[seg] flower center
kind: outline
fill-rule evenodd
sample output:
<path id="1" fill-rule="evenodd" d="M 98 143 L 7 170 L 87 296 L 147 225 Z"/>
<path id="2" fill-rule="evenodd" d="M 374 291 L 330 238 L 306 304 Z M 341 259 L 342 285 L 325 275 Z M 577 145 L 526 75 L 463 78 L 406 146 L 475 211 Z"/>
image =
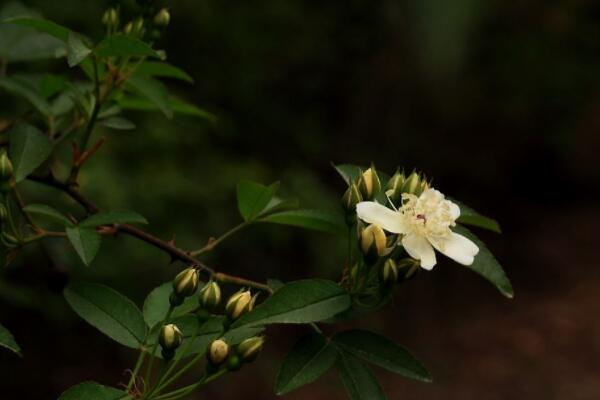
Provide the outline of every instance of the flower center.
<path id="1" fill-rule="evenodd" d="M 451 234 L 451 227 L 455 226 L 455 220 L 451 214 L 450 203 L 441 196 L 433 191 L 428 191 L 423 193 L 420 197 L 410 194 L 403 194 L 403 204 L 399 211 L 401 212 L 407 227 L 407 234 L 415 234 L 433 239 L 441 239 Z"/>

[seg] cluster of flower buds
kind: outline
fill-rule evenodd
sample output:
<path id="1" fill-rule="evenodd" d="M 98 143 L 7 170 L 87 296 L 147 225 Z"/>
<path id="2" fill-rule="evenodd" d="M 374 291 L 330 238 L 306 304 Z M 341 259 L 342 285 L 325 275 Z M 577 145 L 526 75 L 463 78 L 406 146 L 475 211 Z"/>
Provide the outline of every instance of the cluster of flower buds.
<path id="1" fill-rule="evenodd" d="M 123 31 L 126 35 L 128 35 L 136 37 L 140 37 L 144 35 L 145 29 L 144 19 L 142 17 L 138 17 L 132 21 L 130 21 L 124 26 Z"/>
<path id="2" fill-rule="evenodd" d="M 407 178 L 404 173 L 398 170 L 389 180 L 385 192 L 387 196 L 393 203 L 397 205 L 401 203 L 403 193 L 413 194 L 418 196 L 430 187 L 425 176 L 415 171 L 413 171 Z"/>
<path id="3" fill-rule="evenodd" d="M 104 13 L 102 18 L 102 22 L 107 28 L 112 29 L 116 29 L 119 25 L 119 13 L 118 8 L 110 7 Z"/>
<path id="4" fill-rule="evenodd" d="M 190 266 L 178 274 L 173 281 L 173 291 L 170 297 L 170 302 L 173 307 L 181 305 L 184 299 L 193 295 L 197 290 L 199 282 L 199 275 L 197 269 L 192 266 Z"/>
<path id="5" fill-rule="evenodd" d="M 161 346 L 162 350 L 162 355 L 165 360 L 169 360 L 173 358 L 175 354 L 176 349 L 180 346 L 183 340 L 183 335 L 178 327 L 174 324 L 167 324 L 162 327 L 159 337 L 159 342 Z"/>
<path id="6" fill-rule="evenodd" d="M 228 300 L 226 304 L 225 309 L 226 314 L 230 321 L 234 321 L 243 315 L 253 310 L 256 301 L 258 296 L 258 293 L 253 296 L 249 290 L 242 289 L 231 296 Z"/>

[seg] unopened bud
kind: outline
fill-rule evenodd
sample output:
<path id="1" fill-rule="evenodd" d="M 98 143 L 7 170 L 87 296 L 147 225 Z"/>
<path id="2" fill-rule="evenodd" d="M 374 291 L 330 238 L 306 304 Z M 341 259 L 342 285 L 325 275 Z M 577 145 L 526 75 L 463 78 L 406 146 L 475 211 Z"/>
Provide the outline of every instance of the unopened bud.
<path id="1" fill-rule="evenodd" d="M 381 183 L 375 168 L 373 164 L 371 167 L 363 172 L 359 180 L 359 189 L 362 195 L 365 200 L 373 200 L 381 189 Z"/>
<path id="2" fill-rule="evenodd" d="M 133 32 L 133 22 L 130 21 L 125 25 L 123 29 L 123 33 L 127 35 L 131 35 Z"/>
<path id="3" fill-rule="evenodd" d="M 252 297 L 251 292 L 247 290 L 241 290 L 230 297 L 226 304 L 225 309 L 227 315 L 231 321 L 235 320 L 244 314 L 252 310 L 257 297 Z"/>
<path id="4" fill-rule="evenodd" d="M 142 17 L 138 18 L 133 22 L 133 28 L 132 32 L 134 35 L 138 35 L 142 34 L 144 27 L 144 21 Z"/>
<path id="5" fill-rule="evenodd" d="M 4 182 L 8 181 L 12 178 L 13 174 L 13 165 L 11 161 L 6 152 L 7 151 L 3 151 L 0 155 L 0 181 Z"/>
<path id="6" fill-rule="evenodd" d="M 215 365 L 219 365 L 223 363 L 227 359 L 229 352 L 229 346 L 223 339 L 219 339 L 213 341 L 209 346 L 207 356 L 210 362 Z"/>
<path id="7" fill-rule="evenodd" d="M 173 351 L 177 349 L 181 344 L 183 340 L 183 335 L 179 329 L 175 324 L 167 324 L 162 327 L 159 338 L 159 342 L 163 350 L 168 351 Z"/>
<path id="8" fill-rule="evenodd" d="M 114 8 L 111 7 L 104 12 L 102 19 L 102 23 L 107 26 L 110 27 L 114 27 L 118 25 L 119 23 L 119 16 L 118 11 Z"/>
<path id="9" fill-rule="evenodd" d="M 188 297 L 194 294 L 198 287 L 198 279 L 199 281 L 198 271 L 193 267 L 188 267 L 188 268 L 179 273 L 173 280 L 173 291 L 177 296 L 182 297 Z"/>
<path id="10" fill-rule="evenodd" d="M 415 171 L 413 171 L 409 176 L 404 183 L 402 187 L 402 192 L 412 194 L 418 196 L 425 190 L 429 187 L 427 182 L 425 178 Z"/>
<path id="11" fill-rule="evenodd" d="M 362 196 L 358 187 L 355 183 L 352 183 L 344 194 L 342 198 L 342 204 L 345 211 L 349 214 L 354 214 L 357 204 L 362 201 Z"/>
<path id="12" fill-rule="evenodd" d="M 361 250 L 365 256 L 365 260 L 369 264 L 374 262 L 383 255 L 386 249 L 387 239 L 384 231 L 378 224 L 370 224 L 367 228 L 363 229 L 360 235 L 360 246 Z"/>
<path id="13" fill-rule="evenodd" d="M 380 271 L 380 276 L 381 282 L 385 285 L 392 285 L 398 281 L 398 268 L 396 264 L 392 259 L 387 259 L 383 265 Z"/>
<path id="14" fill-rule="evenodd" d="M 253 361 L 257 358 L 261 351 L 263 347 L 265 340 L 264 336 L 257 336 L 245 340 L 240 343 L 237 347 L 237 352 L 242 362 L 248 363 Z"/>
<path id="15" fill-rule="evenodd" d="M 401 200 L 402 196 L 402 189 L 403 185 L 406 180 L 404 173 L 397 170 L 395 174 L 390 178 L 386 187 L 386 195 L 394 204 L 398 204 Z"/>
<path id="16" fill-rule="evenodd" d="M 5 205 L 0 203 L 0 222 L 4 222 L 6 221 L 8 217 L 8 213 L 7 209 Z"/>
<path id="17" fill-rule="evenodd" d="M 211 281 L 204 286 L 200 292 L 199 297 L 199 304 L 203 309 L 212 310 L 216 308 L 220 304 L 221 300 L 221 291 L 220 287 L 217 282 Z"/>
<path id="18" fill-rule="evenodd" d="M 170 15 L 169 11 L 165 8 L 163 8 L 155 15 L 154 19 L 154 23 L 159 26 L 168 26 L 170 21 Z"/>
<path id="19" fill-rule="evenodd" d="M 13 235 L 5 231 L 0 234 L 0 240 L 5 247 L 12 248 L 17 247 L 20 243 L 18 239 Z"/>
<path id="20" fill-rule="evenodd" d="M 403 258 L 396 263 L 397 265 L 398 273 L 400 280 L 407 280 L 413 278 L 419 270 L 420 264 L 419 260 L 417 260 L 410 258 Z"/>

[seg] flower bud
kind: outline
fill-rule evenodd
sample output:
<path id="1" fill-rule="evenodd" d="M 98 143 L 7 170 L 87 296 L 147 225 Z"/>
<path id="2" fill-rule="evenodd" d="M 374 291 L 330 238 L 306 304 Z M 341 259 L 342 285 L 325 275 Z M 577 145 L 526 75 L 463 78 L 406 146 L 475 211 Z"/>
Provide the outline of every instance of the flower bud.
<path id="1" fill-rule="evenodd" d="M 102 23 L 108 27 L 114 27 L 118 25 L 119 23 L 119 16 L 118 11 L 114 8 L 111 7 L 104 12 L 102 19 Z"/>
<path id="2" fill-rule="evenodd" d="M 429 186 L 425 178 L 415 171 L 413 171 L 409 176 L 404 183 L 402 187 L 402 193 L 409 193 L 418 196 L 425 190 L 429 187 Z"/>
<path id="3" fill-rule="evenodd" d="M 13 235 L 5 231 L 3 231 L 0 235 L 0 242 L 5 246 L 9 248 L 13 248 L 18 246 L 20 243 L 18 239 Z"/>
<path id="4" fill-rule="evenodd" d="M 159 26 L 163 26 L 165 27 L 169 25 L 170 19 L 170 15 L 169 11 L 165 8 L 163 8 L 155 15 L 154 19 L 154 23 Z"/>
<path id="5" fill-rule="evenodd" d="M 404 173 L 397 170 L 394 175 L 390 179 L 386 187 L 386 195 L 394 204 L 398 204 L 401 200 L 402 194 L 402 189 L 403 185 L 406 180 Z"/>
<path id="6" fill-rule="evenodd" d="M 4 182 L 8 181 L 12 178 L 13 174 L 13 166 L 11 161 L 6 152 L 7 151 L 3 151 L 0 155 L 0 181 Z"/>
<path id="7" fill-rule="evenodd" d="M 381 189 L 381 184 L 374 165 L 371 165 L 371 167 L 362 173 L 361 177 L 360 177 L 358 186 L 364 200 L 373 200 L 378 193 Z"/>
<path id="8" fill-rule="evenodd" d="M 133 32 L 133 22 L 130 21 L 125 25 L 123 29 L 123 33 L 126 35 L 131 35 Z"/>
<path id="9" fill-rule="evenodd" d="M 183 336 L 181 332 L 177 326 L 173 324 L 167 324 L 162 327 L 159 338 L 159 342 L 163 350 L 169 351 L 173 351 L 178 348 L 181 344 L 183 340 Z"/>
<path id="10" fill-rule="evenodd" d="M 4 222 L 6 221 L 8 217 L 8 213 L 7 209 L 5 205 L 0 203 L 0 222 Z"/>
<path id="11" fill-rule="evenodd" d="M 133 28 L 132 32 L 136 35 L 137 35 L 141 34 L 144 28 L 144 21 L 142 17 L 138 18 L 133 22 Z"/>
<path id="12" fill-rule="evenodd" d="M 245 340 L 240 343 L 237 347 L 237 352 L 242 362 L 248 363 L 253 361 L 257 358 L 263 347 L 265 340 L 264 336 L 257 336 Z"/>
<path id="13" fill-rule="evenodd" d="M 209 345 L 209 349 L 207 355 L 208 359 L 211 363 L 215 365 L 219 365 L 223 363 L 227 359 L 229 352 L 229 346 L 225 341 L 221 339 L 216 339 Z"/>
<path id="14" fill-rule="evenodd" d="M 227 369 L 230 371 L 237 371 L 241 368 L 242 364 L 240 358 L 237 354 L 233 354 L 228 358 L 227 363 Z"/>
<path id="15" fill-rule="evenodd" d="M 400 280 L 407 280 L 413 278 L 419 270 L 420 265 L 419 261 L 409 257 L 401 259 L 397 263 L 398 273 Z"/>
<path id="16" fill-rule="evenodd" d="M 225 309 L 226 313 L 230 320 L 235 320 L 244 314 L 252 310 L 257 297 L 252 297 L 251 292 L 247 290 L 245 291 L 242 289 L 230 297 L 226 304 Z"/>
<path id="17" fill-rule="evenodd" d="M 356 184 L 352 183 L 344 194 L 342 198 L 342 204 L 344 209 L 346 213 L 351 214 L 355 212 L 356 206 L 358 203 L 362 201 L 362 196 Z"/>
<path id="18" fill-rule="evenodd" d="M 385 285 L 392 285 L 398 281 L 398 268 L 394 260 L 388 258 L 383 265 L 380 271 L 380 278 L 381 282 Z"/>
<path id="19" fill-rule="evenodd" d="M 386 249 L 387 239 L 384 231 L 378 224 L 371 224 L 360 233 L 360 246 L 361 250 L 365 256 L 365 261 L 370 264 L 376 261 L 380 256 L 384 255 Z"/>
<path id="20" fill-rule="evenodd" d="M 220 304 L 221 300 L 221 291 L 220 287 L 217 282 L 211 281 L 204 286 L 200 292 L 199 297 L 199 304 L 203 309 L 212 310 L 216 308 Z"/>
<path id="21" fill-rule="evenodd" d="M 173 292 L 179 297 L 189 297 L 195 293 L 198 287 L 198 271 L 193 267 L 188 267 L 188 268 L 179 273 L 173 280 Z"/>

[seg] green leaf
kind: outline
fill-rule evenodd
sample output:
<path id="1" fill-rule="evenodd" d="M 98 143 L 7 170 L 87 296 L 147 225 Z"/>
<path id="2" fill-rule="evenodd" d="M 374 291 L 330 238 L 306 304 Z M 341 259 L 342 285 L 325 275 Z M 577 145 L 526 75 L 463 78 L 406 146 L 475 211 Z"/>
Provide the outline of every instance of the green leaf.
<path id="1" fill-rule="evenodd" d="M 59 396 L 59 400 L 118 400 L 126 398 L 126 393 L 120 390 L 110 387 L 104 386 L 94 382 L 88 381 L 89 382 L 84 382 L 72 387 Z"/>
<path id="2" fill-rule="evenodd" d="M 235 328 L 227 331 L 223 336 L 223 338 L 228 345 L 234 346 L 240 343 L 244 340 L 258 335 L 262 333 L 266 328 L 263 326 L 255 326 L 251 327 L 245 327 Z"/>
<path id="3" fill-rule="evenodd" d="M 110 128 L 118 130 L 128 130 L 135 129 L 135 124 L 127 119 L 121 117 L 113 116 L 99 121 L 99 124 L 104 126 Z"/>
<path id="4" fill-rule="evenodd" d="M 309 323 L 327 319 L 347 309 L 350 305 L 350 297 L 337 283 L 327 280 L 315 279 L 313 280 L 303 280 L 295 281 L 285 285 L 259 305 L 250 313 L 244 315 L 232 325 L 232 328 L 246 326 L 257 326 L 278 323 Z"/>
<path id="5" fill-rule="evenodd" d="M 121 224 L 132 223 L 148 224 L 148 221 L 142 216 L 134 211 L 122 210 L 113 210 L 111 211 L 100 212 L 89 217 L 80 223 L 81 228 L 86 228 L 95 227 L 103 225 Z"/>
<path id="6" fill-rule="evenodd" d="M 160 58 L 160 55 L 147 44 L 139 39 L 124 35 L 113 35 L 105 38 L 96 46 L 94 53 L 99 57 L 141 57 L 148 56 Z"/>
<path id="7" fill-rule="evenodd" d="M 279 187 L 279 182 L 274 183 L 269 186 L 265 186 L 255 182 L 245 180 L 238 183 L 237 188 L 237 200 L 239 212 L 245 221 L 252 221 L 265 209 L 273 197 Z"/>
<path id="8" fill-rule="evenodd" d="M 128 79 L 127 82 L 128 86 L 138 93 L 145 97 L 153 103 L 164 113 L 167 118 L 172 118 L 173 114 L 169 101 L 168 91 L 160 81 L 154 79 L 134 76 Z"/>
<path id="9" fill-rule="evenodd" d="M 331 164 L 334 168 L 342 178 L 349 186 L 353 182 L 357 182 L 361 174 L 361 167 L 355 165 L 347 164 L 343 164 L 339 165 Z"/>
<path id="10" fill-rule="evenodd" d="M 427 382 L 431 382 L 431 377 L 423 365 L 404 348 L 392 341 L 384 337 L 368 331 L 360 330 L 350 330 L 336 334 L 331 340 L 346 352 L 382 367 L 390 371 L 404 376 L 409 378 Z"/>
<path id="11" fill-rule="evenodd" d="M 169 298 L 173 289 L 172 282 L 167 282 L 151 291 L 148 296 L 147 296 L 143 306 L 143 315 L 147 325 L 151 328 L 163 320 L 167 313 L 170 305 Z M 198 308 L 198 300 L 196 296 L 191 296 L 186 298 L 182 304 L 174 309 L 172 315 L 172 319 L 188 313 Z"/>
<path id="12" fill-rule="evenodd" d="M 13 336 L 4 326 L 0 325 L 0 346 L 11 351 L 20 356 L 21 354 L 21 350 L 19 346 L 15 340 Z"/>
<path id="13" fill-rule="evenodd" d="M 279 212 L 293 210 L 299 208 L 299 201 L 296 199 L 282 199 L 274 196 L 269 202 L 262 212 L 261 212 L 259 216 L 262 217 Z"/>
<path id="14" fill-rule="evenodd" d="M 273 213 L 259 219 L 260 222 L 274 223 L 299 227 L 307 229 L 315 230 L 338 235 L 347 235 L 348 229 L 341 215 L 318 210 L 300 209 L 302 210 L 292 210 Z"/>
<path id="15" fill-rule="evenodd" d="M 35 88 L 23 77 L 13 76 L 9 77 L 0 77 L 0 87 L 16 95 L 24 98 L 31 103 L 38 112 L 44 116 L 49 117 L 51 114 L 51 108 L 49 104 Z"/>
<path id="16" fill-rule="evenodd" d="M 68 40 L 70 30 L 67 28 L 48 20 L 41 19 L 28 17 L 16 17 L 5 20 L 4 22 L 14 24 L 31 27 L 37 30 L 48 34 L 57 38 L 66 43 Z"/>
<path id="17" fill-rule="evenodd" d="M 211 113 L 196 106 L 171 96 L 168 99 L 171 110 L 175 113 L 205 119 L 213 123 L 216 121 L 216 117 Z M 124 109 L 139 111 L 155 111 L 160 109 L 153 103 L 149 100 L 143 98 L 126 96 L 128 97 L 123 97 L 117 100 L 120 106 Z"/>
<path id="18" fill-rule="evenodd" d="M 73 224 L 65 215 L 53 208 L 47 205 L 43 204 L 30 204 L 23 208 L 27 213 L 46 216 L 55 220 L 67 226 L 72 226 Z"/>
<path id="19" fill-rule="evenodd" d="M 325 337 L 319 334 L 309 334 L 300 339 L 286 356 L 278 373 L 276 380 L 275 391 L 277 395 L 282 395 L 310 383 L 315 381 L 335 364 L 338 354 L 335 348 L 329 345 Z"/>
<path id="20" fill-rule="evenodd" d="M 53 146 L 49 138 L 33 126 L 26 124 L 21 124 L 10 131 L 10 148 L 9 152 L 14 166 L 14 175 L 17 182 L 20 182 L 41 165 L 49 157 L 53 150 Z"/>
<path id="21" fill-rule="evenodd" d="M 70 227 L 66 228 L 66 232 L 67 236 L 77 253 L 85 264 L 88 265 L 93 261 L 100 247 L 101 241 L 101 235 L 93 228 L 80 227 Z"/>
<path id="22" fill-rule="evenodd" d="M 154 77 L 159 77 L 172 78 L 188 82 L 193 84 L 193 78 L 188 74 L 184 71 L 175 66 L 165 62 L 145 61 L 138 66 L 135 71 L 135 75 L 139 76 Z"/>
<path id="23" fill-rule="evenodd" d="M 73 67 L 79 64 L 91 54 L 92 50 L 84 43 L 80 35 L 70 31 L 68 38 L 67 45 L 67 60 L 69 67 Z"/>
<path id="24" fill-rule="evenodd" d="M 351 400 L 379 400 L 386 399 L 386 396 L 371 370 L 357 359 L 350 355 L 341 352 L 338 358 L 337 367 L 347 393 Z"/>
<path id="25" fill-rule="evenodd" d="M 455 232 L 465 236 L 474 242 L 479 248 L 479 252 L 475 257 L 473 264 L 465 267 L 474 271 L 496 286 L 501 293 L 506 297 L 513 298 L 514 294 L 512 286 L 505 272 L 497 260 L 483 242 L 467 229 L 460 226 L 454 228 Z"/>
<path id="26" fill-rule="evenodd" d="M 497 233 L 501 233 L 501 229 L 499 224 L 496 220 L 482 215 L 470 207 L 466 205 L 461 202 L 454 199 L 449 199 L 458 205 L 460 209 L 460 216 L 457 220 L 458 223 L 475 226 L 492 231 Z"/>
<path id="27" fill-rule="evenodd" d="M 144 341 L 147 328 L 142 314 L 136 305 L 130 300 L 116 291 L 104 285 L 85 283 L 75 283 L 69 285 L 64 292 L 66 300 L 78 315 L 112 339 L 123 345 L 137 349 Z"/>

